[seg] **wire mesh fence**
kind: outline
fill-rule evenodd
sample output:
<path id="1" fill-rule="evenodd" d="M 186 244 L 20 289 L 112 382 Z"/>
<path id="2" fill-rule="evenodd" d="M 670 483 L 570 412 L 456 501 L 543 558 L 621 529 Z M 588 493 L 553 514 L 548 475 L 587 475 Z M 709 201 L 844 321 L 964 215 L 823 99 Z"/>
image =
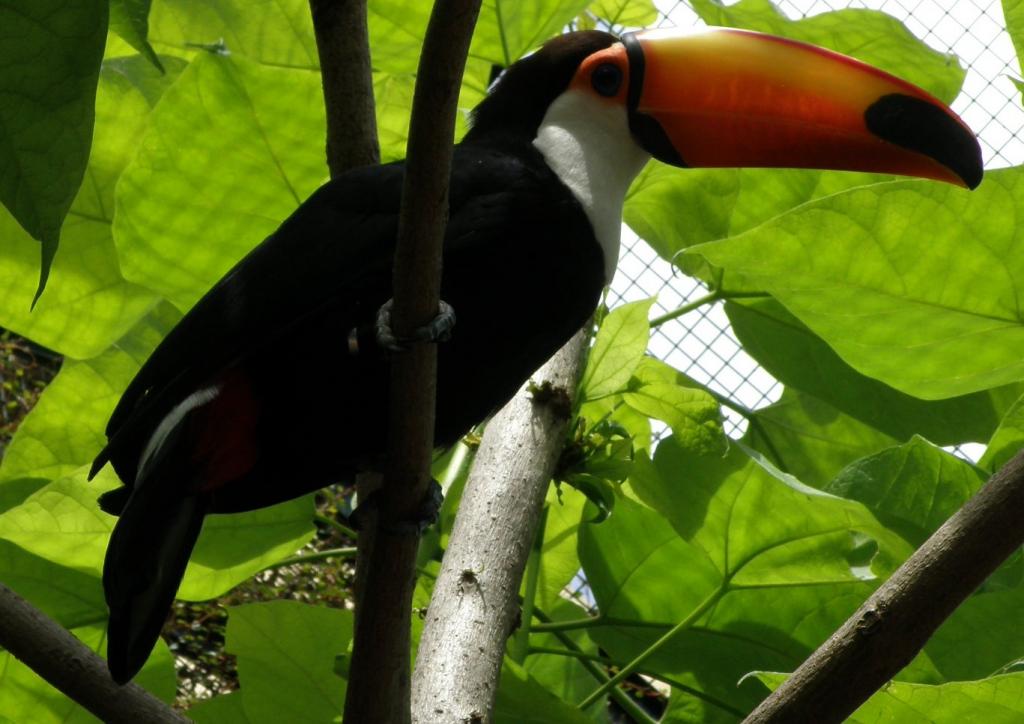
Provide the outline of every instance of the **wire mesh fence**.
<path id="1" fill-rule="evenodd" d="M 781 0 L 777 6 L 792 20 L 843 8 L 878 9 L 902 21 L 913 34 L 938 51 L 955 54 L 967 71 L 962 93 L 952 106 L 979 135 L 987 169 L 1024 163 L 1024 108 L 1012 80 L 1021 74 L 998 0 L 845 0 Z M 776 401 L 781 393 L 781 385 L 742 350 L 731 330 L 721 302 L 701 308 L 658 327 L 651 336 L 651 353 L 745 408 L 755 409 Z M 668 312 L 707 293 L 705 286 L 678 272 L 624 226 L 622 255 L 609 299 L 611 305 L 658 295 L 653 315 Z M 659 26 L 696 27 L 702 23 L 687 2 L 659 2 Z M 745 428 L 745 419 L 726 408 L 726 432 L 737 437 Z"/>

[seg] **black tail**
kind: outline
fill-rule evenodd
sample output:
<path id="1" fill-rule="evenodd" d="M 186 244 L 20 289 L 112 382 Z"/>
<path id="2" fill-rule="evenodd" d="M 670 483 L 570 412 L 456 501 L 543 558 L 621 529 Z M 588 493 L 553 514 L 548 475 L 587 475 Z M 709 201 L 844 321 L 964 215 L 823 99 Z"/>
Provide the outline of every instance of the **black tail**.
<path id="1" fill-rule="evenodd" d="M 135 487 L 128 498 L 111 537 L 105 558 L 103 580 L 107 604 L 110 610 L 107 660 L 112 679 L 122 684 L 134 677 L 148 658 L 162 628 L 200 531 L 207 506 L 206 496 L 184 495 L 161 479 L 150 479 Z"/>

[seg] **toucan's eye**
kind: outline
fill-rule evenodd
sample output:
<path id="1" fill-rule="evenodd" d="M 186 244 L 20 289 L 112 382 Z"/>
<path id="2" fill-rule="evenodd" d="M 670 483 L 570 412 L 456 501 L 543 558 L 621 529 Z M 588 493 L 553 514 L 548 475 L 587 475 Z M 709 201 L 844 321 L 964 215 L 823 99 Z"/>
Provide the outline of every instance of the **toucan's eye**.
<path id="1" fill-rule="evenodd" d="M 598 66 L 594 71 L 592 75 L 592 84 L 594 89 L 601 95 L 607 97 L 612 97 L 616 95 L 620 89 L 623 77 L 622 71 L 617 65 L 609 63 L 605 63 Z"/>

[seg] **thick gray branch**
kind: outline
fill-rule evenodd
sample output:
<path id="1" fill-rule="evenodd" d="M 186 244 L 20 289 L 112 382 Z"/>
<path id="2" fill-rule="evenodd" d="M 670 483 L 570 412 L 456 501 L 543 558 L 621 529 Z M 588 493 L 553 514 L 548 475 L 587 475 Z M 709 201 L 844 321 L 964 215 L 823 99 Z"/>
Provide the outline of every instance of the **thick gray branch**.
<path id="1" fill-rule="evenodd" d="M 413 517 L 428 488 L 433 439 L 437 355 L 435 345 L 418 345 L 393 359 L 389 408 L 388 460 L 384 483 L 377 495 L 379 515 L 360 533 L 358 569 L 366 575 L 361 589 L 344 719 L 351 722 L 409 722 L 410 617 L 418 538 L 396 533 L 392 523 Z M 393 327 L 399 336 L 428 321 L 438 312 L 442 243 L 448 215 L 448 191 L 457 100 L 469 45 L 481 0 L 436 0 L 428 25 L 415 88 L 394 269 Z"/>
<path id="2" fill-rule="evenodd" d="M 547 488 L 561 452 L 568 423 L 567 406 L 534 401 L 524 387 L 488 424 L 464 492 L 439 577 L 436 582 L 419 648 L 413 680 L 413 721 L 423 724 L 460 724 L 470 721 L 490 721 L 506 642 L 517 614 L 519 587 Z M 588 336 L 581 331 L 533 376 L 537 383 L 549 382 L 570 400 L 579 378 L 582 352 Z"/>
<path id="3" fill-rule="evenodd" d="M 0 583 L 0 645 L 28 666 L 46 681 L 105 722 L 131 724 L 144 722 L 180 724 L 189 720 L 136 684 L 117 685 L 109 676 L 105 661 L 66 630 L 4 585 Z"/>
<path id="4" fill-rule="evenodd" d="M 744 721 L 749 722 L 841 722 L 912 660 L 943 621 L 1024 542 L 1024 451 L 1005 464 L 986 485 L 921 546 L 855 614 Z"/>

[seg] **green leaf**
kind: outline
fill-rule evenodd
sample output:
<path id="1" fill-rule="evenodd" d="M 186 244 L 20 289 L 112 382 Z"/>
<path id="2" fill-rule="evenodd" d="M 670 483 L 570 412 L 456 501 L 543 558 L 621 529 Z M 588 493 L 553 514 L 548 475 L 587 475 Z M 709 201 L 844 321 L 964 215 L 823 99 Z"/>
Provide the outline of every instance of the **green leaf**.
<path id="1" fill-rule="evenodd" d="M 745 350 L 770 373 L 787 386 L 810 394 L 900 442 L 917 433 L 939 445 L 951 445 L 988 439 L 1003 413 L 1019 393 L 1015 386 L 937 401 L 925 401 L 903 393 L 861 374 L 848 365 L 822 340 L 772 298 L 728 301 L 725 308 L 733 329 Z"/>
<path id="2" fill-rule="evenodd" d="M 947 681 L 960 681 L 983 678 L 995 674 L 1020 661 L 1024 646 L 1024 628 L 1020 624 L 1021 612 L 1024 608 L 1024 588 L 1018 587 L 1013 589 L 975 594 L 962 603 L 929 640 L 925 650 Z"/>
<path id="3" fill-rule="evenodd" d="M 975 467 L 916 436 L 906 444 L 891 448 L 854 463 L 840 473 L 825 489 L 830 493 L 862 502 L 890 528 L 897 531 L 916 548 L 921 544 L 971 497 L 988 477 Z"/>
<path id="4" fill-rule="evenodd" d="M 522 665 L 534 680 L 561 700 L 569 702 L 582 701 L 596 686 L 595 679 L 576 657 L 544 654 L 530 654 Z M 546 647 L 564 651 L 568 648 L 563 639 L 568 639 L 584 653 L 593 656 L 599 655 L 597 647 L 587 636 L 583 630 L 569 630 L 559 634 L 531 631 L 530 647 Z M 581 620 L 585 613 L 579 605 L 564 598 L 556 598 L 542 608 L 555 621 Z"/>
<path id="5" fill-rule="evenodd" d="M 1012 458 L 1020 449 L 1024 448 L 1024 395 L 1010 407 L 989 441 L 986 451 L 978 462 L 978 466 L 993 473 Z"/>
<path id="6" fill-rule="evenodd" d="M 749 425 L 743 441 L 762 454 L 780 469 L 817 488 L 822 488 L 846 465 L 864 456 L 897 444 L 898 440 L 843 414 L 827 403 L 788 387 L 777 402 L 755 411 L 749 419 Z"/>
<path id="7" fill-rule="evenodd" d="M 874 539 L 879 548 L 879 558 L 873 563 L 883 570 L 909 553 L 907 545 L 883 527 L 863 505 L 815 490 L 782 473 L 763 460 L 750 457 L 736 444 L 724 455 L 697 455 L 672 438 L 660 443 L 652 465 L 638 465 L 632 487 L 642 500 L 664 514 L 682 536 L 707 552 L 730 587 L 839 583 L 874 579 L 875 574 L 857 552 L 860 534 Z M 785 511 L 785 515 L 766 515 L 765 511 Z"/>
<path id="8" fill-rule="evenodd" d="M 505 0 L 483 0 L 470 51 L 470 55 L 502 67 L 506 67 L 554 36 L 560 34 L 567 24 L 587 7 L 589 0 L 519 0 L 512 2 Z"/>
<path id="9" fill-rule="evenodd" d="M 35 674 L 32 670 L 9 653 L 0 651 L 0 686 L 3 716 L 9 717 L 11 722 L 30 722 L 34 724 L 84 724 L 98 721 L 95 717 Z M 152 694 L 169 704 L 174 698 L 176 683 L 173 659 L 167 646 L 162 640 L 158 640 L 154 651 L 134 681 Z M 97 626 L 75 628 L 71 632 L 92 650 L 103 655 L 105 648 L 105 627 Z"/>
<path id="10" fill-rule="evenodd" d="M 1024 341 L 1024 330 L 1016 305 L 1024 272 L 1024 257 L 1014 251 L 1019 244 L 1017 226 L 1002 221 L 1013 217 L 1024 196 L 1020 168 L 992 172 L 983 186 L 973 193 L 931 182 L 909 181 L 863 187 L 812 202 L 732 239 L 706 244 L 686 252 L 686 261 L 705 260 L 770 292 L 855 369 L 909 394 L 928 399 L 950 398 L 1024 379 L 1024 362 L 1015 351 Z"/>
<path id="11" fill-rule="evenodd" d="M 325 125 L 320 78 L 315 73 L 267 67 L 240 58 L 203 54 L 189 65 L 152 114 L 139 153 L 125 171 L 117 187 L 117 210 L 113 228 L 124 276 L 168 298 L 182 309 L 187 309 L 243 255 L 270 233 L 327 177 L 322 145 L 308 142 L 311 137 L 323 137 Z"/>
<path id="12" fill-rule="evenodd" d="M 312 521 L 314 510 L 313 495 L 309 495 L 272 506 L 241 514 L 206 515 L 202 532 L 191 557 L 177 597 L 186 600 L 206 600 L 219 596 L 268 566 L 294 554 L 311 539 L 315 531 Z"/>
<path id="13" fill-rule="evenodd" d="M 621 391 L 629 381 L 647 346 L 650 332 L 648 317 L 654 298 L 623 304 L 607 315 L 597 333 L 594 344 L 590 352 L 580 385 L 582 399 L 588 401 L 597 399 Z"/>
<path id="14" fill-rule="evenodd" d="M 0 580 L 60 624 L 68 628 L 104 622 L 107 616 L 107 609 L 99 576 L 78 571 L 41 558 L 7 541 L 0 540 Z"/>
<path id="15" fill-rule="evenodd" d="M 603 617 L 602 624 L 586 630 L 620 664 L 632 659 L 675 625 L 691 616 L 702 602 L 712 602 L 709 609 L 640 667 L 686 693 L 683 707 L 692 721 L 740 718 L 762 698 L 760 687 L 735 684 L 745 673 L 771 661 L 775 667 L 793 668 L 842 623 L 872 590 L 875 572 L 888 573 L 912 548 L 882 526 L 862 505 L 807 488 L 733 446 L 727 455 L 692 455 L 671 437 L 660 444 L 653 463 L 639 456 L 631 482 L 634 492 L 654 510 L 620 499 L 614 515 L 601 525 L 584 525 L 580 532 L 580 558 Z M 924 657 L 911 668 L 911 676 L 934 681 L 941 677 Z"/>
<path id="16" fill-rule="evenodd" d="M 547 612 L 561 600 L 561 592 L 572 580 L 579 570 L 579 562 L 577 554 L 577 535 L 587 497 L 569 490 L 558 491 L 552 485 L 547 492 L 547 503 L 548 509 L 537 585 L 536 605 Z"/>
<path id="17" fill-rule="evenodd" d="M 177 59 L 167 59 L 167 73 L 162 76 L 138 55 L 105 62 L 100 77 L 95 106 L 97 123 L 87 173 L 65 224 L 62 235 L 61 251 L 54 263 L 48 291 L 30 312 L 38 260 L 38 247 L 5 212 L 0 211 L 0 287 L 7 291 L 6 303 L 0 307 L 0 325 L 75 359 L 94 357 L 127 332 L 158 300 L 152 293 L 123 279 L 110 229 L 114 211 L 114 188 L 125 166 L 136 151 L 151 108 L 185 65 Z"/>
<path id="18" fill-rule="evenodd" d="M 1006 24 L 1006 28 L 1015 48 L 1018 61 L 1018 69 L 1024 72 L 1024 26 L 1024 0 L 1002 0 L 1002 9 Z"/>
<path id="19" fill-rule="evenodd" d="M 657 21 L 658 13 L 657 9 L 651 0 L 597 0 L 588 7 L 587 11 L 606 21 L 609 25 L 625 27 L 644 27 Z"/>
<path id="20" fill-rule="evenodd" d="M 724 451 L 726 443 L 722 426 L 721 412 L 717 403 L 707 391 L 672 384 L 655 383 L 642 386 L 634 391 L 625 392 L 622 397 L 625 403 L 638 412 L 667 423 L 680 443 L 698 452 Z"/>
<path id="21" fill-rule="evenodd" d="M 826 171 L 782 169 L 680 169 L 651 161 L 637 177 L 628 193 L 624 209 L 624 221 L 666 260 L 672 261 L 675 254 L 691 245 L 739 234 L 804 203 L 855 187 L 895 178 L 875 174 Z"/>
<path id="22" fill-rule="evenodd" d="M 240 691 L 235 691 L 202 700 L 189 706 L 188 711 L 188 717 L 197 724 L 249 724 L 259 720 L 249 719 L 244 702 L 244 693 Z"/>
<path id="23" fill-rule="evenodd" d="M 670 261 L 677 252 L 689 246 L 742 233 L 801 204 L 857 186 L 874 183 L 893 177 L 871 174 L 805 170 L 731 169 L 698 169 L 682 171 L 653 162 L 636 178 L 626 202 L 624 220 L 664 258 Z M 820 45 L 853 56 L 914 82 L 948 102 L 957 95 L 966 74 L 954 57 L 938 53 L 910 34 L 900 22 L 879 12 L 862 10 L 840 10 L 791 22 L 769 0 L 747 0 L 727 7 L 714 0 L 700 0 L 692 6 L 708 23 L 754 29 Z"/>
<path id="24" fill-rule="evenodd" d="M 199 3 L 188 0 L 158 0 L 149 14 L 149 41 L 159 48 L 175 54 L 194 53 L 199 46 L 214 45 L 222 41 L 233 56 L 244 56 L 259 63 L 280 68 L 319 70 L 319 62 L 309 5 L 306 0 L 279 0 L 255 3 L 244 0 L 209 0 Z"/>
<path id="25" fill-rule="evenodd" d="M 493 717 L 494 724 L 583 724 L 593 721 L 574 706 L 558 698 L 543 687 L 522 667 L 506 657 L 502 668 Z"/>
<path id="26" fill-rule="evenodd" d="M 84 361 L 66 360 L 57 376 L 47 387 L 30 413 L 21 423 L 0 464 L 0 491 L 6 486 L 8 480 L 21 477 L 59 478 L 90 462 L 106 442 L 104 431 L 108 419 L 122 392 L 155 347 L 181 316 L 169 304 L 161 304 L 119 341 L 97 357 Z"/>
<path id="27" fill-rule="evenodd" d="M 296 552 L 313 535 L 311 495 L 245 514 L 207 516 L 178 594 L 182 599 L 203 600 L 220 595 L 258 571 Z M 0 514 L 0 537 L 39 557 L 99 577 L 114 518 L 100 511 L 96 500 L 100 494 L 116 486 L 117 479 L 108 466 L 90 483 L 86 481 L 87 467 L 82 468 L 42 488 L 20 505 Z"/>
<path id="28" fill-rule="evenodd" d="M 159 72 L 164 72 L 163 65 L 148 41 L 148 17 L 150 10 L 151 0 L 110 0 L 110 29 L 115 32 L 148 60 Z"/>
<path id="29" fill-rule="evenodd" d="M 232 607 L 229 611 L 225 649 L 237 657 L 240 692 L 231 696 L 240 696 L 245 718 L 232 721 L 329 722 L 335 719 L 344 707 L 345 681 L 336 676 L 333 669 L 335 656 L 348 650 L 352 638 L 353 620 L 351 611 L 307 605 L 291 601 L 275 601 Z"/>
<path id="30" fill-rule="evenodd" d="M 960 724 L 964 722 L 990 722 L 994 724 L 1010 724 L 1020 721 L 1024 713 L 1024 674 L 1016 673 L 976 681 L 947 683 L 939 685 L 916 684 L 892 681 L 875 694 L 847 720 L 853 724 L 875 724 L 879 722 L 898 722 L 902 724 Z M 787 674 L 756 672 L 755 677 L 774 690 L 787 678 Z"/>
<path id="31" fill-rule="evenodd" d="M 0 145 L 0 199 L 30 236 L 42 242 L 42 264 L 36 298 L 42 293 L 55 254 L 62 225 L 82 181 L 88 160 L 93 129 L 96 89 L 107 29 L 108 0 L 82 0 L 78 2 L 43 0 L 27 3 L 16 0 L 1 0 L 0 5 L 0 73 L 0 125 L 4 130 Z"/>
<path id="32" fill-rule="evenodd" d="M 823 13 L 797 20 L 790 20 L 769 0 L 743 0 L 727 7 L 718 0 L 694 0 L 692 4 L 695 11 L 709 24 L 731 26 L 771 33 L 825 47 L 851 56 L 903 78 L 923 88 L 947 103 L 953 100 L 958 94 L 966 73 L 954 55 L 941 53 L 931 48 L 915 36 L 898 20 L 882 12 L 859 9 L 847 9 Z"/>

